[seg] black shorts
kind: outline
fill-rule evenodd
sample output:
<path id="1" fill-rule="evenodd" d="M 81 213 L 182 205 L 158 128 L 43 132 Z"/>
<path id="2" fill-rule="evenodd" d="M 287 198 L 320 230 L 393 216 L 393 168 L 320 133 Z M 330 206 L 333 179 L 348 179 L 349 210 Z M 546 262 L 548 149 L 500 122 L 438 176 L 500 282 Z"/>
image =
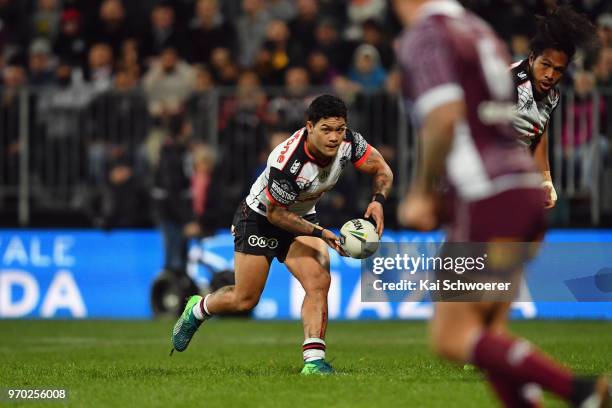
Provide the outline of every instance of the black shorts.
<path id="1" fill-rule="evenodd" d="M 284 262 L 290 246 L 296 237 L 294 234 L 275 226 L 269 222 L 267 218 L 254 211 L 247 205 L 245 201 L 242 201 L 235 212 L 232 224 L 232 234 L 234 238 L 234 251 L 254 255 L 262 255 L 271 259 L 276 257 L 279 262 Z M 303 217 L 306 220 L 317 225 L 318 222 L 316 214 L 310 214 Z"/>

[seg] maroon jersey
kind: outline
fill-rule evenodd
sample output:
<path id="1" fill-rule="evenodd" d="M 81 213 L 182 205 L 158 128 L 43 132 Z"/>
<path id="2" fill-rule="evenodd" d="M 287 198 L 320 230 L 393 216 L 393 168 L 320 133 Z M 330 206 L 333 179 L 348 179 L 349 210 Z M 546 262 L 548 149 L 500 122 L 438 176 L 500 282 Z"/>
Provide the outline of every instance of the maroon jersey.
<path id="1" fill-rule="evenodd" d="M 536 173 L 532 159 L 525 149 L 519 146 L 516 141 L 517 137 L 511 125 L 514 112 L 513 106 L 515 91 L 510 73 L 507 68 L 510 62 L 505 46 L 486 23 L 453 0 L 427 2 L 420 10 L 418 19 L 409 32 L 402 35 L 397 56 L 403 70 L 403 91 L 411 103 L 417 121 L 421 121 L 436 108 L 452 101 L 464 101 L 467 109 L 465 121 L 456 126 L 452 147 L 446 162 L 446 176 L 461 200 L 474 201 L 491 197 L 509 189 L 539 187 L 541 180 L 540 175 Z"/>

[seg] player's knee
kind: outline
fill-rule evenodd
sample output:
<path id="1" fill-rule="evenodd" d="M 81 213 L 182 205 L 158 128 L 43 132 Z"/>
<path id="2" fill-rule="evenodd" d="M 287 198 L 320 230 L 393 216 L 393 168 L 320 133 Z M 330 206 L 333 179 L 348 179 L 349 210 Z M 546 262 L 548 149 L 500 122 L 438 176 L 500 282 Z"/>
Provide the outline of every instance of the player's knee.
<path id="1" fill-rule="evenodd" d="M 310 296 L 324 296 L 326 297 L 330 287 L 331 281 L 331 276 L 327 271 L 322 269 L 319 273 L 314 273 L 310 276 L 309 281 L 305 288 L 306 294 Z"/>

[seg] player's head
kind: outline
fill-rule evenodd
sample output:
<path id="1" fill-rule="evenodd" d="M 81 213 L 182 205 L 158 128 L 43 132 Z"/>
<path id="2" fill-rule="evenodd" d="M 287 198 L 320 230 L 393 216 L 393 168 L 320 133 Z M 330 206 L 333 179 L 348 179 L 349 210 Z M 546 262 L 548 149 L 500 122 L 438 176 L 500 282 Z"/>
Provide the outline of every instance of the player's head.
<path id="1" fill-rule="evenodd" d="M 313 100 L 309 106 L 307 112 L 307 120 L 306 125 L 308 132 L 308 140 L 324 157 L 333 157 L 337 154 L 339 147 L 345 136 L 347 125 L 347 109 L 345 104 L 340 98 L 330 95 L 321 95 Z"/>
<path id="2" fill-rule="evenodd" d="M 545 93 L 558 84 L 572 59 L 578 47 L 588 47 L 590 42 L 594 42 L 596 38 L 595 33 L 595 28 L 586 17 L 576 12 L 569 6 L 560 6 L 550 11 L 545 17 L 537 17 L 537 31 L 530 44 L 531 51 L 529 59 L 529 63 L 535 89 L 540 93 Z"/>

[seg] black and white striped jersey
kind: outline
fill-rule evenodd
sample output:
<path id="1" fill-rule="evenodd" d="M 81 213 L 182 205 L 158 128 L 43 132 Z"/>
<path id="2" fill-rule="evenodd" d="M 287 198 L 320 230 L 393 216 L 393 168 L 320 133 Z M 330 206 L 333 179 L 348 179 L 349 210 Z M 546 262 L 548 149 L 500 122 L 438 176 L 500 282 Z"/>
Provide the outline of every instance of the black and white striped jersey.
<path id="1" fill-rule="evenodd" d="M 334 187 L 347 164 L 352 163 L 354 167 L 359 167 L 365 162 L 371 151 L 371 147 L 361 134 L 347 128 L 345 139 L 342 141 L 336 156 L 327 164 L 320 164 L 308 151 L 306 147 L 307 139 L 307 128 L 302 128 L 274 149 L 269 155 L 266 168 L 259 176 L 252 186 L 246 201 L 247 205 L 254 211 L 265 216 L 269 205 L 273 203 L 287 208 L 291 211 L 301 216 L 316 213 L 315 205 L 325 192 L 330 190 Z"/>
<path id="2" fill-rule="evenodd" d="M 512 75 L 517 89 L 517 97 L 516 114 L 513 123 L 515 128 L 519 133 L 519 141 L 527 147 L 534 148 L 537 144 L 548 126 L 552 113 L 559 103 L 560 99 L 560 93 L 557 87 L 550 90 L 546 96 L 539 101 L 535 99 L 527 59 L 516 63 L 511 66 Z"/>

